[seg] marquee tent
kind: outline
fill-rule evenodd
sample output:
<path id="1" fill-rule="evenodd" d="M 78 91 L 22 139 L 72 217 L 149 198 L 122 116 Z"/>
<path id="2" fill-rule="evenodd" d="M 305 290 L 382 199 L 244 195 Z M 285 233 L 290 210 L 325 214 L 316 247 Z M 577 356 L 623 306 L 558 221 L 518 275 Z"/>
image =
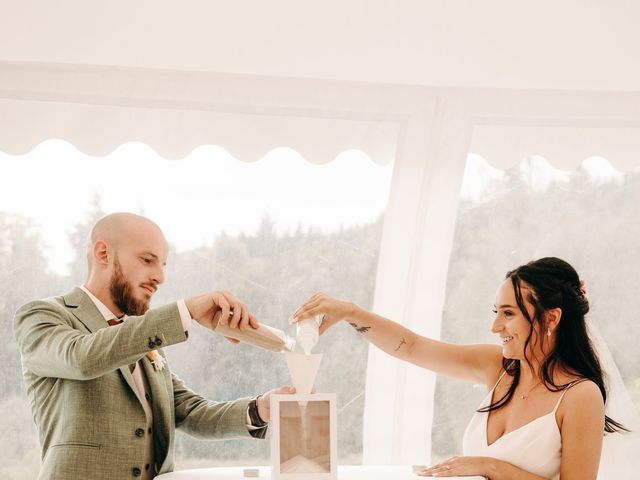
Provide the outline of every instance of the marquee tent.
<path id="1" fill-rule="evenodd" d="M 420 333 L 438 338 L 460 189 L 468 152 L 479 154 L 495 167 L 506 169 L 527 155 L 541 155 L 558 168 L 573 168 L 591 154 L 605 157 L 622 172 L 636 169 L 640 160 L 640 65 L 638 58 L 640 3 L 621 1 L 603 2 L 568 0 L 564 2 L 389 0 L 327 0 L 323 2 L 276 0 L 271 2 L 202 0 L 125 2 L 1 0 L 0 11 L 0 151 L 23 154 L 49 138 L 62 138 L 91 155 L 106 155 L 128 140 L 142 141 L 166 158 L 180 159 L 200 145 L 221 145 L 237 158 L 251 163 L 276 146 L 291 146 L 309 162 L 326 163 L 348 148 L 363 150 L 375 163 L 395 162 L 381 245 L 374 302 L 375 311 L 399 320 Z M 365 463 L 413 463 L 430 449 L 435 378 L 425 382 L 423 372 L 371 349 L 368 366 L 363 459 Z"/>

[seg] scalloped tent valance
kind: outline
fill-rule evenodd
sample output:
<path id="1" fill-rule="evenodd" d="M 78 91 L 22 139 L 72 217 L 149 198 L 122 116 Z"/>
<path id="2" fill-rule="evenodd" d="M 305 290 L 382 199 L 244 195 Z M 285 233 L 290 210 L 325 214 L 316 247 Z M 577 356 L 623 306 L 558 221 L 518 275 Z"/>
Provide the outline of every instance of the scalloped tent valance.
<path id="1" fill-rule="evenodd" d="M 85 66 L 0 64 L 0 149 L 15 154 L 27 152 L 45 139 L 58 138 L 68 141 L 87 154 L 104 156 L 126 141 L 140 141 L 147 144 L 163 157 L 173 159 L 184 157 L 197 147 L 209 144 L 219 145 L 242 161 L 256 161 L 273 148 L 286 146 L 296 150 L 312 163 L 327 163 L 347 148 L 366 151 L 376 163 L 385 164 L 393 161 L 400 123 L 394 114 L 381 111 L 362 97 L 343 104 L 326 100 L 332 93 L 323 82 L 300 82 L 256 77 Z M 351 87 L 349 95 L 357 95 L 357 87 Z"/>
<path id="2" fill-rule="evenodd" d="M 0 149 L 9 153 L 25 153 L 47 138 L 59 138 L 70 142 L 87 154 L 104 156 L 126 141 L 142 141 L 166 158 L 182 158 L 201 145 L 220 145 L 241 161 L 256 161 L 275 147 L 290 146 L 312 163 L 327 163 L 346 149 L 361 149 L 377 163 L 385 164 L 395 159 L 409 125 L 417 121 L 430 122 L 439 116 L 457 126 L 469 152 L 479 154 L 497 168 L 509 168 L 525 156 L 535 154 L 545 156 L 557 168 L 572 169 L 588 156 L 604 156 L 621 171 L 636 169 L 640 159 L 640 95 L 633 93 L 609 93 L 513 91 L 482 89 L 438 89 L 424 87 L 297 79 L 126 68 L 0 62 Z M 421 152 L 406 151 L 406 144 L 400 154 L 420 157 Z M 434 133 L 424 130 L 425 137 Z"/>
<path id="3" fill-rule="evenodd" d="M 605 158 L 618 169 L 624 171 L 632 171 L 640 169 L 640 126 L 599 127 L 525 126 L 510 126 L 488 125 L 475 127 L 469 149 L 471 153 L 475 153 L 487 159 L 490 164 L 502 168 L 508 168 L 521 159 L 534 155 L 542 156 L 559 169 L 574 169 L 588 158 L 596 156 Z"/>
<path id="4" fill-rule="evenodd" d="M 380 121 L 305 117 L 175 108 L 140 107 L 52 102 L 32 102 L 0 100 L 0 107 L 11 120 L 10 126 L 0 123 L 3 133 L 0 137 L 0 149 L 13 154 L 26 153 L 44 140 L 52 138 L 63 139 L 71 143 L 84 153 L 94 156 L 106 156 L 125 142 L 137 141 L 147 144 L 161 156 L 170 159 L 183 158 L 200 146 L 214 144 L 223 147 L 241 161 L 257 161 L 275 147 L 288 147 L 297 151 L 312 163 L 328 163 L 344 150 L 354 148 L 369 152 L 376 163 L 387 164 L 394 158 L 394 146 L 398 133 L 398 127 L 395 123 Z"/>

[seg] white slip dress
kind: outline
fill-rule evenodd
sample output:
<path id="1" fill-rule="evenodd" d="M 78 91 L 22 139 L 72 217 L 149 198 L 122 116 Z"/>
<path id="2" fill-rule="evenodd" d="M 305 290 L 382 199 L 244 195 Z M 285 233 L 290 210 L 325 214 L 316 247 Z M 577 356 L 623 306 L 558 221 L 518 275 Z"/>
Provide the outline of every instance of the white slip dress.
<path id="1" fill-rule="evenodd" d="M 567 390 L 581 379 L 568 385 L 564 390 L 552 411 L 535 419 L 513 431 L 506 433 L 489 445 L 487 438 L 487 424 L 489 413 L 476 411 L 466 429 L 463 438 L 463 455 L 468 456 L 481 456 L 492 457 L 509 463 L 528 472 L 553 480 L 559 480 L 561 460 L 561 435 L 556 420 L 556 412 Z M 490 404 L 495 389 L 495 385 L 482 402 L 479 409 L 486 407 Z M 504 375 L 504 371 L 497 384 Z"/>

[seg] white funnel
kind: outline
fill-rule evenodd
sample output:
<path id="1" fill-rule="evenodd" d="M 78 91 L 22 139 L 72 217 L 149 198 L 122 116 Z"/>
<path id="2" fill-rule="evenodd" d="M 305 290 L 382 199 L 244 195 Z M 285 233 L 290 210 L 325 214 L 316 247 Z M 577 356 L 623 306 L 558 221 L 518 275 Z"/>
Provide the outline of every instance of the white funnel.
<path id="1" fill-rule="evenodd" d="M 322 359 L 322 354 L 309 354 L 309 355 L 292 352 L 284 352 L 285 357 L 293 385 L 297 394 L 310 394 Z"/>

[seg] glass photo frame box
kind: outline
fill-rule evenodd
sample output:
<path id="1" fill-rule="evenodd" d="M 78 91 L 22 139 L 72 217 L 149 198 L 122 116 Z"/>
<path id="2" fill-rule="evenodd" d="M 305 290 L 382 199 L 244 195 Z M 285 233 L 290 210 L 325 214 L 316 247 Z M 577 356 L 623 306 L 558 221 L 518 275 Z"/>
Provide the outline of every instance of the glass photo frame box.
<path id="1" fill-rule="evenodd" d="M 337 480 L 337 449 L 336 394 L 311 394 L 271 395 L 271 444 L 272 480 Z"/>

